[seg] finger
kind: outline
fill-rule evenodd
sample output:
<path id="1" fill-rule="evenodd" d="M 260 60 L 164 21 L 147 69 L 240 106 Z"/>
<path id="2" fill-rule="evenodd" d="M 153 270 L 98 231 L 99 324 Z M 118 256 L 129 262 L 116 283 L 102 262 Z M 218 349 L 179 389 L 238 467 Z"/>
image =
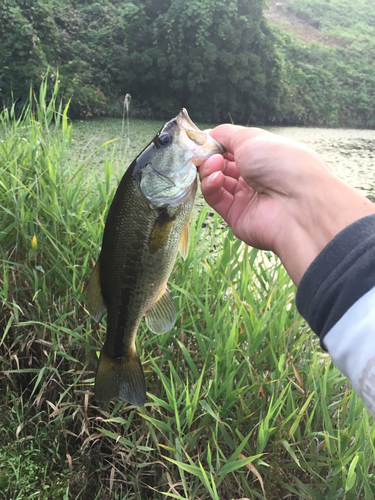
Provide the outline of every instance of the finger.
<path id="1" fill-rule="evenodd" d="M 218 173 L 223 174 L 220 170 L 216 172 L 213 172 L 209 175 L 205 177 L 202 181 L 208 177 L 210 177 L 210 180 L 208 184 L 204 184 L 206 188 L 207 185 L 210 191 L 210 192 L 216 189 L 220 189 L 222 188 L 230 193 L 234 195 L 236 190 L 238 186 L 238 179 L 234 178 L 224 175 L 215 177 L 215 174 Z"/>
<path id="2" fill-rule="evenodd" d="M 224 158 L 228 160 L 229 161 L 234 161 L 234 155 L 232 153 L 228 152 L 227 151 L 224 155 Z"/>
<path id="3" fill-rule="evenodd" d="M 206 177 L 217 171 L 221 171 L 227 176 L 237 179 L 239 175 L 237 168 L 233 161 L 228 160 L 224 158 L 220 155 L 214 155 L 201 164 L 199 168 L 199 173 L 201 181 Z"/>
<path id="4" fill-rule="evenodd" d="M 226 219 L 235 197 L 227 190 L 224 187 L 226 181 L 225 177 L 221 171 L 217 171 L 206 177 L 202 180 L 201 185 L 202 193 L 207 203 L 225 219 Z"/>
<path id="5" fill-rule="evenodd" d="M 220 155 L 214 155 L 202 162 L 198 169 L 199 174 L 201 182 L 205 177 L 206 177 L 217 171 L 221 171 L 223 169 L 224 163 L 224 158 Z"/>
<path id="6" fill-rule="evenodd" d="M 238 179 L 234 178 L 224 175 L 224 182 L 222 186 L 223 188 L 231 194 L 234 195 L 236 190 L 238 186 Z"/>
<path id="7" fill-rule="evenodd" d="M 211 130 L 210 135 L 216 140 L 222 144 L 226 148 L 229 153 L 234 154 L 237 148 L 243 144 L 243 143 L 256 137 L 271 135 L 274 135 L 262 129 L 251 127 L 245 127 L 228 124 L 222 124 Z"/>

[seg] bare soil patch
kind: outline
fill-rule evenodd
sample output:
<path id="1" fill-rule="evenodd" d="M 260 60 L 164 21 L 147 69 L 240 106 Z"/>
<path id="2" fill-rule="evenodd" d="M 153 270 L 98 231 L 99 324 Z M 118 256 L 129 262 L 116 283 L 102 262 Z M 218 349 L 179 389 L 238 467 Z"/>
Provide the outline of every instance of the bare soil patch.
<path id="1" fill-rule="evenodd" d="M 285 31 L 290 33 L 294 37 L 308 44 L 314 41 L 327 45 L 336 45 L 339 43 L 337 39 L 323 34 L 320 30 L 310 25 L 287 9 L 287 7 L 291 0 L 268 0 L 269 9 L 265 10 L 264 12 L 266 19 L 272 23 L 280 26 Z"/>

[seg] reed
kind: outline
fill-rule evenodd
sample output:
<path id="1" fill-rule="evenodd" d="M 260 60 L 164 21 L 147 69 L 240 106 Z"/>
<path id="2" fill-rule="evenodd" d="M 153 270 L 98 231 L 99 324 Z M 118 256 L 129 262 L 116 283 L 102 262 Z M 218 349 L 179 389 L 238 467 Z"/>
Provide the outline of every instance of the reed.
<path id="1" fill-rule="evenodd" d="M 0 195 L 2 216 L 0 220 L 0 334 L 1 374 L 0 497 L 6 499 L 145 499 L 152 498 L 207 499 L 374 499 L 375 486 L 373 471 L 375 427 L 363 404 L 317 342 L 295 309 L 295 288 L 280 263 L 272 254 L 249 248 L 236 239 L 219 217 L 204 207 L 192 223 L 190 251 L 187 260 L 178 259 L 170 283 L 178 314 L 176 326 L 164 336 L 154 336 L 142 323 L 137 340 L 148 386 L 148 399 L 144 408 L 136 408 L 117 401 L 98 407 L 92 393 L 97 358 L 105 336 L 106 320 L 95 326 L 86 311 L 83 284 L 98 256 L 106 212 L 113 197 L 116 173 L 124 167 L 116 161 L 115 143 L 108 146 L 102 177 L 88 170 L 89 157 L 83 155 L 78 163 L 71 160 L 72 125 L 57 99 L 57 86 L 49 100 L 44 82 L 38 96 L 32 96 L 19 118 L 12 107 L 1 114 L 0 169 Z"/>

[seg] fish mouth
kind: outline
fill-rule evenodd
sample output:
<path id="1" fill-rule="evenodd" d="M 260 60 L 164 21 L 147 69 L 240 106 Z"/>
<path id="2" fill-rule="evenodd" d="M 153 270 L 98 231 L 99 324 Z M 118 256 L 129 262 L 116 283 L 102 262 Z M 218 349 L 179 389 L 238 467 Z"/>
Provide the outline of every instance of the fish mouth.
<path id="1" fill-rule="evenodd" d="M 184 108 L 182 108 L 182 109 L 179 116 L 182 115 L 183 118 L 186 122 L 185 128 L 190 128 L 196 131 L 201 132 L 201 131 L 195 124 L 191 119 L 186 109 Z M 187 125 L 189 126 L 186 126 Z"/>
<path id="2" fill-rule="evenodd" d="M 208 133 L 199 129 L 194 123 L 189 116 L 187 111 L 184 107 L 176 118 L 177 122 L 181 129 L 185 132 L 187 139 L 191 141 L 189 147 L 195 154 L 195 156 L 192 160 L 195 166 L 199 166 L 204 160 L 214 154 L 219 154 L 223 155 L 227 152 L 224 146 L 211 137 Z"/>

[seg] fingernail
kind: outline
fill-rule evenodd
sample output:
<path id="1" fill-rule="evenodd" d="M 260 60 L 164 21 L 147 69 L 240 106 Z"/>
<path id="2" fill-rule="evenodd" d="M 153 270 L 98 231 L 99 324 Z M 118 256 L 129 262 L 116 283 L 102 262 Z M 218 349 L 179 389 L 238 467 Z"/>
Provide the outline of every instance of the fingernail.
<path id="1" fill-rule="evenodd" d="M 218 172 L 215 172 L 210 175 L 209 174 L 208 180 L 210 184 L 214 183 L 215 179 L 220 175 L 220 171 L 216 171 Z"/>

